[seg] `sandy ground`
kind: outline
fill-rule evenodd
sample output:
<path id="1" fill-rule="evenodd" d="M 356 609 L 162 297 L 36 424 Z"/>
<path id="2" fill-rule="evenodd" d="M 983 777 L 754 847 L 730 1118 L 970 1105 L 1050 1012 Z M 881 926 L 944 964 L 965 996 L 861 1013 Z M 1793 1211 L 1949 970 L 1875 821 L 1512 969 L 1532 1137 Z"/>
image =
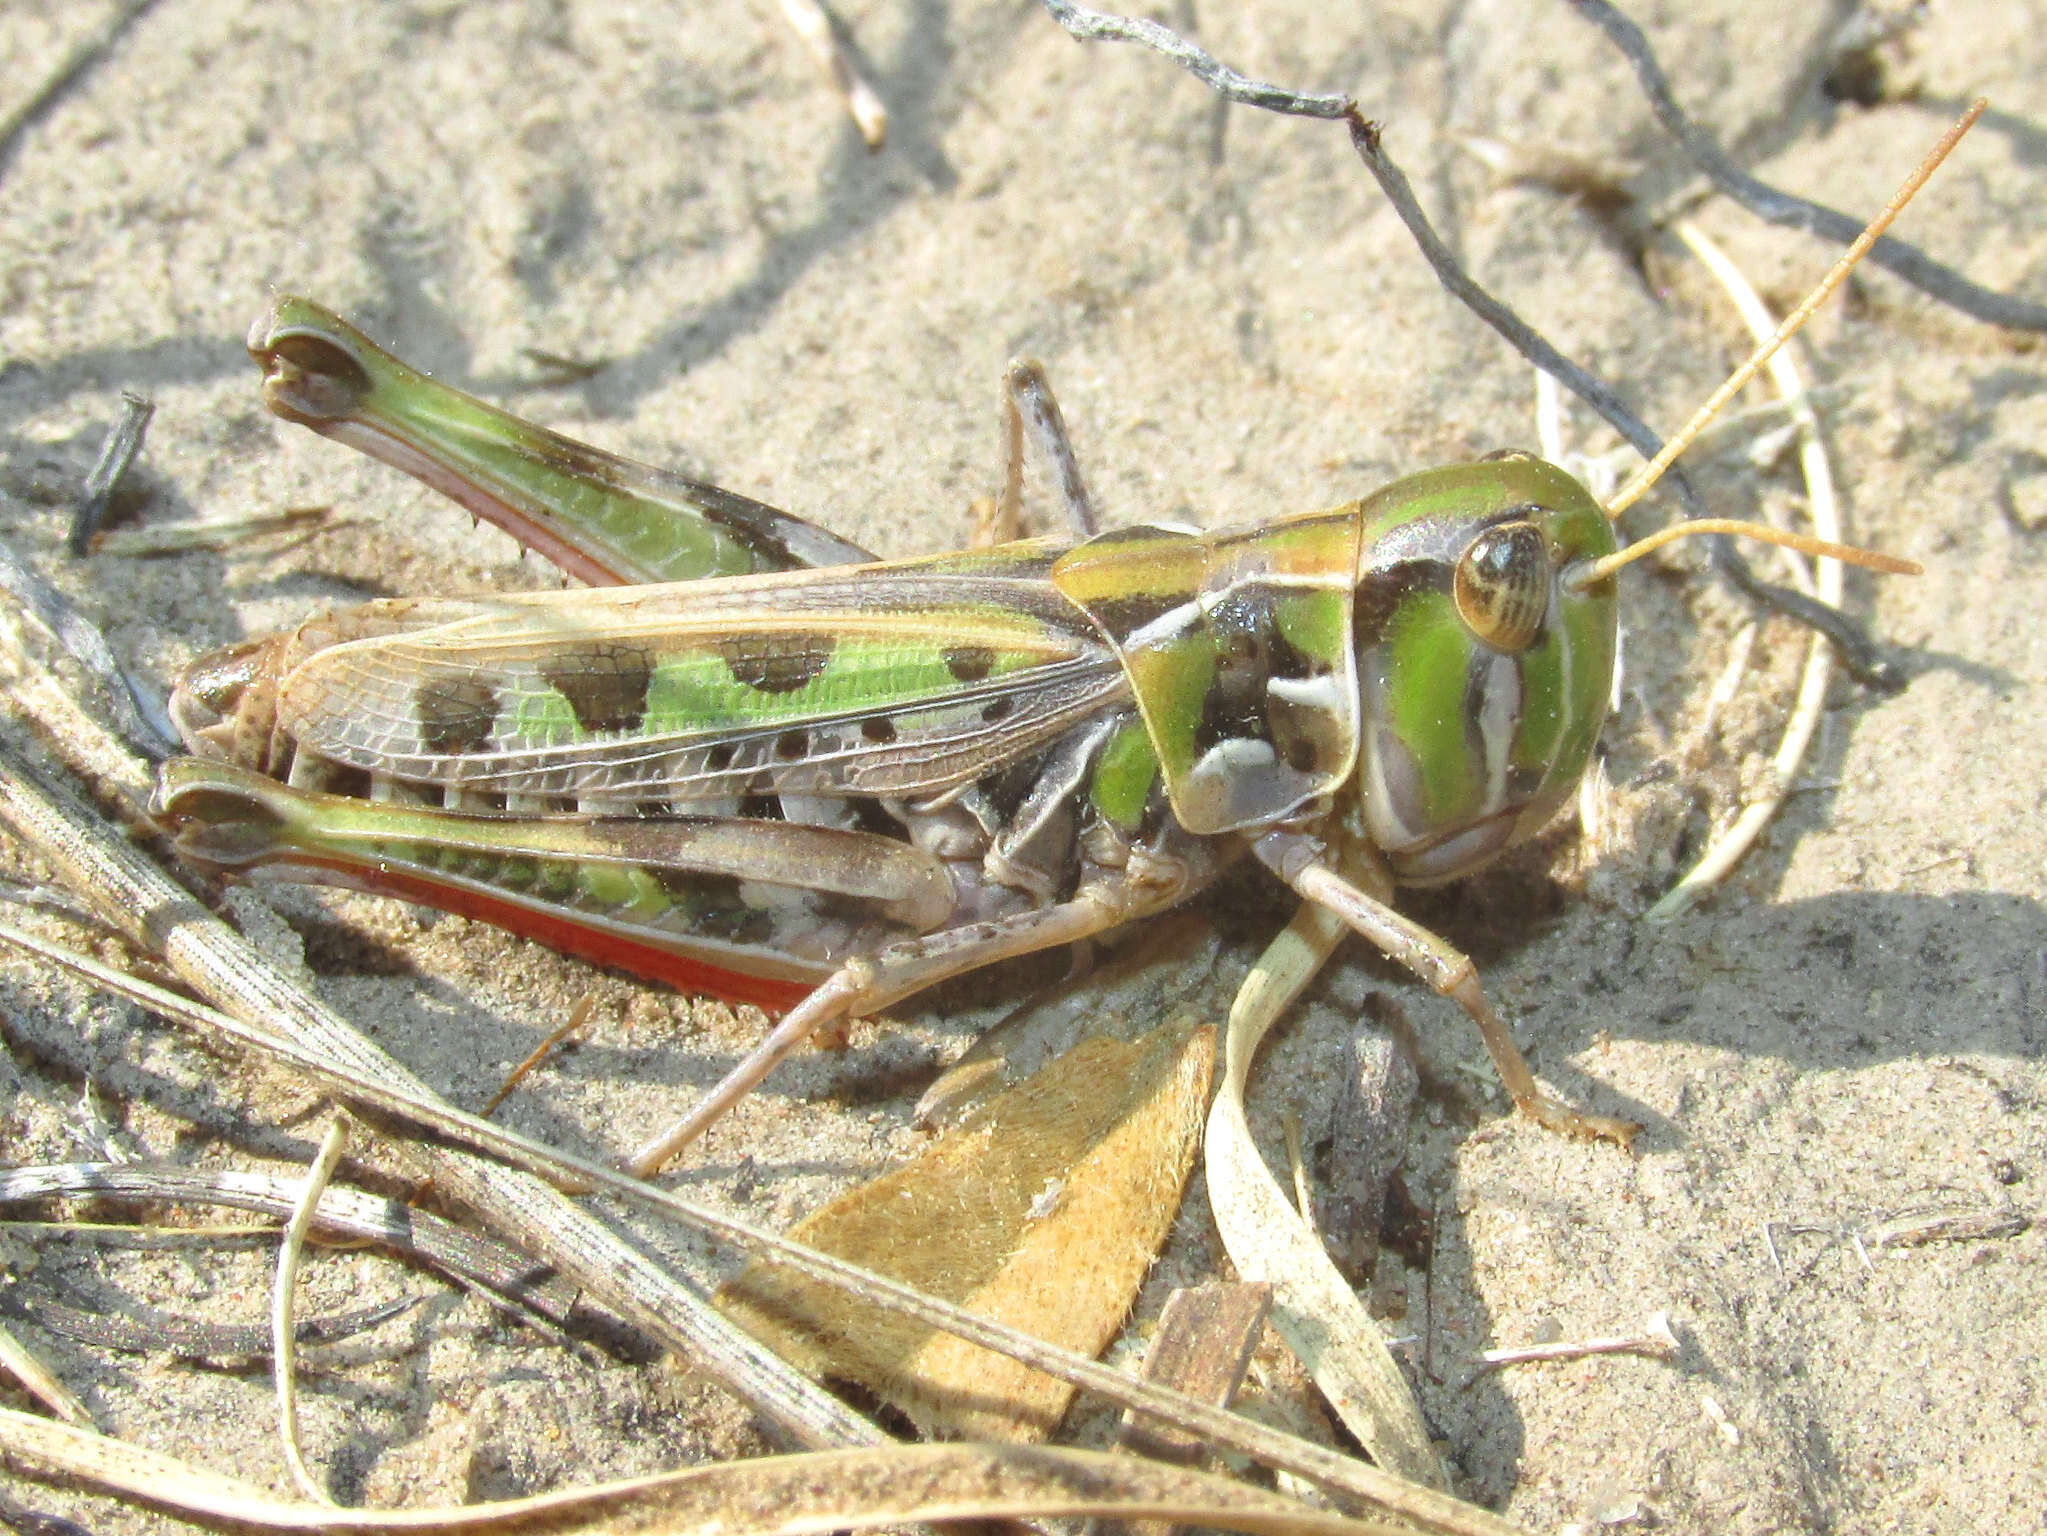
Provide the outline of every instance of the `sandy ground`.
<path id="1" fill-rule="evenodd" d="M 894 113 L 888 148 L 869 155 L 772 7 L 416 3 L 340 9 L 158 0 L 0 146 L 0 513 L 9 537 L 107 619 L 116 648 L 158 679 L 201 649 L 360 596 L 537 583 L 545 573 L 408 482 L 262 414 L 239 338 L 274 286 L 319 296 L 412 360 L 566 431 L 702 473 L 897 555 L 957 545 L 996 474 L 995 381 L 1012 353 L 1045 359 L 1110 519 L 1243 520 L 1343 501 L 1398 473 L 1533 440 L 1530 372 L 1440 292 L 1334 127 L 1226 110 L 1159 58 L 1071 43 L 1028 4 L 850 4 L 844 13 Z M 2047 756 L 2047 353 L 1873 274 L 1814 324 L 1809 349 L 1856 536 L 1927 564 L 1921 580 L 1850 579 L 1851 602 L 1901 654 L 1912 685 L 1888 700 L 1837 683 L 1818 749 L 1775 831 L 1713 903 L 1667 928 L 1637 916 L 1764 769 L 1805 647 L 1785 624 L 1764 626 L 1743 691 L 1702 734 L 1707 694 L 1746 615 L 1686 561 L 1624 579 L 1629 694 L 1606 736 L 1618 826 L 1596 849 L 1569 838 L 1415 909 L 1472 950 L 1558 1089 L 1649 1125 L 1633 1158 L 1501 1119 L 1438 1111 L 1414 1145 L 1407 1178 L 1439 1222 L 1432 1273 L 1404 1287 L 1431 1340 L 1420 1395 L 1470 1493 L 1535 1529 L 1627 1516 L 1679 1531 L 2040 1532 L 2047 1488 L 2047 1234 L 1859 1252 L 1846 1234 L 1927 1203 L 2038 1212 L 2047 1171 L 2047 940 L 2040 762 Z M 1688 179 L 1615 57 L 1566 7 L 1479 0 L 1345 7 L 1271 0 L 1171 16 L 1247 71 L 1360 98 L 1474 270 L 1667 427 L 1701 398 L 1738 350 L 1725 301 L 1667 240 L 1638 265 L 1602 210 L 1543 188 L 1502 188 L 1459 144 L 1469 134 L 1631 158 L 1651 200 Z M 1984 283 L 2047 299 L 2047 19 L 2036 5 L 1950 0 L 1889 60 L 1891 103 L 1834 107 L 1813 88 L 1839 9 L 1704 0 L 1639 8 L 1690 109 L 1762 175 L 1857 213 L 1877 207 L 1962 99 L 1984 92 L 1997 108 L 1900 228 Z M 579 1359 L 443 1296 L 327 1359 L 305 1403 L 308 1451 L 343 1499 L 394 1502 L 505 1494 L 757 1447 L 742 1415 L 662 1365 Z M 379 902 L 303 897 L 262 928 L 337 1002 L 455 1099 L 474 1104 L 595 979 L 603 1002 L 592 1032 L 507 1112 L 527 1130 L 611 1150 L 728 1062 L 758 1021 L 638 990 L 479 927 Z M 0 989 L 0 1158 L 65 1161 L 85 1089 L 129 1150 L 193 1161 L 308 1154 L 316 1103 L 11 963 Z M 984 1021 L 1001 984 L 962 988 L 791 1069 L 714 1135 L 686 1185 L 784 1221 L 916 1145 L 904 1116 L 927 1066 Z M 372 519 L 289 548 L 66 566 L 58 514 L 31 493 L 88 465 L 123 388 L 153 395 L 148 523 L 324 502 Z M 37 1338 L 111 1430 L 285 1487 L 264 1375 Z M 21 1296 L 72 1294 L 216 1320 L 260 1318 L 263 1248 L 199 1242 L 160 1250 L 6 1238 Z M 1397 987 L 1450 1075 L 1478 1050 L 1452 1011 L 1353 956 L 1267 1054 L 1253 1118 L 1275 1144 L 1283 1104 L 1321 1126 L 1336 1040 L 1368 982 Z M 115 10 L 85 4 L 0 11 L 0 112 L 17 112 Z M 1676 1318 L 1682 1354 L 1471 1373 L 1487 1344 L 1629 1331 L 1657 1307 Z M 1832 255 L 1715 199 L 1697 212 L 1781 307 Z M 435 1288 L 385 1260 L 357 1253 L 312 1262 L 315 1308 Z M 1758 473 L 1736 452 L 1700 470 L 1715 505 L 1737 513 L 1798 495 L 1789 467 Z M 1199 1187 L 1142 1305 L 1216 1263 Z M 152 1519 L 17 1482 L 6 1498 L 118 1532 Z M 1230 920 L 1240 965 L 1284 908 L 1247 881 Z M 606 364 L 582 385 L 550 388 L 535 352 Z M 1578 410 L 1581 447 L 1610 440 Z"/>

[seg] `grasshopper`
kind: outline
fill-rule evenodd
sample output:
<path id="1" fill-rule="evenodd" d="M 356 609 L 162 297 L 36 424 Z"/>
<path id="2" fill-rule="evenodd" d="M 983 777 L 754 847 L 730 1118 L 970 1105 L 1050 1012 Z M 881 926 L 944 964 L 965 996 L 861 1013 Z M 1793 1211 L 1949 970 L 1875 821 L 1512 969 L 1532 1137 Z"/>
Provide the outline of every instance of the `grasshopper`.
<path id="1" fill-rule="evenodd" d="M 1078 533 L 890 563 L 764 504 L 573 443 L 424 377 L 310 301 L 280 298 L 249 337 L 271 410 L 410 471 L 594 585 L 581 591 L 373 602 L 202 658 L 176 684 L 171 712 L 192 755 L 164 765 L 156 805 L 184 858 L 217 871 L 355 886 L 486 919 L 566 950 L 675 985 L 787 1012 L 771 1034 L 636 1167 L 657 1166 L 815 1030 L 997 960 L 1073 943 L 1176 906 L 1247 855 L 1459 1003 L 1476 1023 L 1518 1109 L 1551 1128 L 1627 1141 L 1633 1126 L 1572 1108 L 1543 1092 L 1462 954 L 1393 908 L 1396 887 L 1455 881 L 1542 828 L 1577 787 L 1606 713 L 1616 646 L 1616 571 L 1626 560 L 1606 511 L 1566 472 L 1521 452 L 1412 475 L 1337 508 L 1211 533 L 1141 526 L 1097 534 L 1047 389 L 1029 367 L 1009 375 L 1010 466 L 1003 507 L 1013 513 L 1024 422 L 1052 453 Z"/>

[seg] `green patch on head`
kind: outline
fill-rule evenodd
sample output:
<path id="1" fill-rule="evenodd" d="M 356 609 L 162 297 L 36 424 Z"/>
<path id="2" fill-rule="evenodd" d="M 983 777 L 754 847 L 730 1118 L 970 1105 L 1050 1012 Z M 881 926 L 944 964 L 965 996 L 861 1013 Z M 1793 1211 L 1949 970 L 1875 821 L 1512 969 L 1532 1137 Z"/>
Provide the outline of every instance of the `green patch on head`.
<path id="1" fill-rule="evenodd" d="M 1397 680 L 1392 699 L 1394 731 L 1413 758 L 1423 781 L 1426 816 L 1432 825 L 1451 825 L 1470 812 L 1479 795 L 1463 714 L 1466 686 L 1474 645 L 1449 595 L 1437 592 L 1412 593 L 1389 625 L 1390 674 Z"/>

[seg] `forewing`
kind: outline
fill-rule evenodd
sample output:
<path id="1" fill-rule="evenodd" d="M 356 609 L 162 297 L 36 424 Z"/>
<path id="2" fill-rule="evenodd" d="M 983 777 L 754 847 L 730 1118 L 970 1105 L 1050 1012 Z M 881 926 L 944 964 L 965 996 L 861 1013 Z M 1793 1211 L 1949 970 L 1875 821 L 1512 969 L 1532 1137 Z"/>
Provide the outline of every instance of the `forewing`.
<path id="1" fill-rule="evenodd" d="M 1125 691 L 1122 673 L 1092 628 L 1042 580 L 1047 557 L 1029 547 L 1014 553 L 713 583 L 468 601 L 448 622 L 335 643 L 307 654 L 281 683 L 277 722 L 303 752 L 402 781 L 590 807 L 719 802 L 757 794 L 921 796 L 968 782 L 1040 745 Z"/>

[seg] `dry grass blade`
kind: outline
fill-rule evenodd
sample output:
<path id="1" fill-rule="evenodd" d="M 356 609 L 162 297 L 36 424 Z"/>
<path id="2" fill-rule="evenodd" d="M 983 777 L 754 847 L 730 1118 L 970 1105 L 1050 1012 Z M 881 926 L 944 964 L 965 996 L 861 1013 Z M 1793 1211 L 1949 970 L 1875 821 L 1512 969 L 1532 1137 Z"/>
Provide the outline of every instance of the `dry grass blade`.
<path id="1" fill-rule="evenodd" d="M 21 1386 L 66 1423 L 84 1429 L 93 1429 L 95 1424 L 87 1405 L 4 1325 L 0 1323 L 0 1371 L 12 1376 Z"/>
<path id="2" fill-rule="evenodd" d="M 415 1257 L 472 1286 L 515 1315 L 555 1325 L 568 1320 L 575 1303 L 575 1288 L 550 1275 L 537 1272 L 527 1257 L 428 1212 L 354 1188 L 331 1187 L 324 1192 L 315 1217 L 315 1231 L 327 1241 L 366 1241 Z M 0 1169 L 0 1205 L 56 1199 L 164 1202 L 179 1205 L 215 1204 L 285 1218 L 291 1211 L 296 1181 L 257 1171 L 124 1164 L 76 1163 Z M 264 1229 L 248 1226 L 210 1229 L 184 1227 L 161 1230 L 171 1239 L 250 1236 Z M 110 1228 L 64 1224 L 65 1231 L 110 1237 Z M 15 942 L 26 935 L 0 922 L 0 941 Z"/>
<path id="3" fill-rule="evenodd" d="M 1812 637 L 1796 701 L 1772 763 L 1772 784 L 1712 841 L 1691 869 L 1644 914 L 1647 921 L 1667 921 L 1680 915 L 1731 870 L 1761 834 L 1788 795 L 1821 719 L 1835 660 L 1832 646 L 1818 634 Z M 1838 543 L 1842 532 L 1831 464 L 1800 374 L 1789 349 L 1779 349 L 1768 360 L 1771 380 L 1797 428 L 1810 517 L 1822 539 Z M 1770 338 L 1777 327 L 1759 295 L 1732 261 L 1700 230 L 1686 222 L 1677 232 L 1726 290 L 1758 343 Z M 1814 576 L 1800 581 L 1820 602 L 1837 609 L 1844 593 L 1840 563 L 1823 559 Z"/>
<path id="4" fill-rule="evenodd" d="M 1219 1477 L 1125 1455 L 1042 1447 L 959 1445 L 880 1448 L 762 1458 L 511 1501 L 445 1510 L 365 1511 L 283 1501 L 165 1456 L 11 1411 L 0 1410 L 0 1450 L 43 1475 L 68 1475 L 191 1518 L 265 1531 L 518 1533 L 522 1536 L 627 1530 L 683 1536 L 793 1536 L 939 1520 L 1102 1516 L 1178 1520 L 1260 1536 L 1388 1536 L 1411 1527 L 1305 1509 L 1288 1498 Z M 1471 1536 L 1509 1529 L 1475 1509 L 1470 1522 L 1436 1527 Z"/>
<path id="5" fill-rule="evenodd" d="M 1444 1486 L 1444 1474 L 1410 1390 L 1379 1329 L 1301 1215 L 1291 1208 L 1251 1139 L 1243 1098 L 1250 1062 L 1266 1031 L 1349 931 L 1342 919 L 1323 907 L 1307 904 L 1264 952 L 1240 992 L 1228 1022 L 1223 1081 L 1210 1114 L 1206 1148 L 1206 1171 L 1211 1202 L 1226 1248 L 1243 1279 L 1269 1282 L 1275 1290 L 1271 1322 L 1300 1359 L 1345 1424 L 1380 1465 L 1432 1487 Z"/>
<path id="6" fill-rule="evenodd" d="M 1426 1531 L 1511 1530 L 1481 1511 L 1426 1486 L 1156 1386 L 922 1294 L 893 1280 L 707 1209 L 602 1164 L 557 1151 L 451 1107 L 418 1087 L 339 1065 L 320 1053 L 214 1010 L 32 940 L 33 950 L 139 1000 L 169 1018 L 268 1054 L 312 1082 L 358 1105 L 433 1126 L 437 1131 L 549 1178 L 586 1184 L 754 1253 L 764 1253 L 814 1277 L 834 1281 L 965 1339 L 1011 1356 L 1107 1399 L 1205 1437 L 1213 1444 L 1382 1507 Z M 0 820 L 39 835 L 36 845 L 50 850 L 48 818 L 60 815 L 59 803 L 34 787 L 0 753 Z M 162 875 L 88 819 L 61 829 L 74 857 L 86 848 L 118 866 L 131 859 L 159 880 Z M 614 1278 L 607 1294 L 623 1296 L 637 1322 L 648 1306 L 637 1287 L 622 1288 Z M 754 1341 L 739 1334 L 747 1347 L 774 1363 L 773 1387 L 788 1368 Z M 138 900 L 133 908 L 140 929 L 158 931 L 144 916 L 155 908 Z M 670 1339 L 680 1330 L 656 1317 L 655 1337 Z M 437 1157 L 468 1173 L 461 1155 L 437 1151 Z M 561 1200 L 570 1217 L 589 1220 L 582 1208 Z M 571 1245 L 568 1256 L 587 1269 L 581 1245 Z M 825 1400 L 847 1418 L 852 1413 L 827 1396 Z M 761 1410 L 785 1406 L 787 1399 L 774 1399 Z"/>
<path id="7" fill-rule="evenodd" d="M 300 1445 L 295 1366 L 295 1332 L 292 1315 L 299 1264 L 316 1209 L 347 1144 L 346 1122 L 338 1116 L 330 1122 L 282 1236 L 271 1301 L 272 1360 L 282 1448 L 293 1479 L 307 1496 L 323 1503 L 333 1503 L 305 1463 Z"/>
<path id="8" fill-rule="evenodd" d="M 318 1063 L 430 1105 L 441 1102 L 399 1064 L 257 954 L 128 843 L 36 781 L 20 764 L 0 757 L 0 819 L 131 940 L 163 956 L 186 982 L 271 1043 L 286 1035 L 299 1042 L 306 1066 Z M 585 1288 L 807 1444 L 871 1444 L 883 1438 L 879 1430 L 720 1317 L 706 1300 L 640 1246 L 536 1178 L 468 1154 L 416 1143 L 400 1146 L 450 1197 L 478 1211 L 506 1240 L 576 1278 Z"/>

